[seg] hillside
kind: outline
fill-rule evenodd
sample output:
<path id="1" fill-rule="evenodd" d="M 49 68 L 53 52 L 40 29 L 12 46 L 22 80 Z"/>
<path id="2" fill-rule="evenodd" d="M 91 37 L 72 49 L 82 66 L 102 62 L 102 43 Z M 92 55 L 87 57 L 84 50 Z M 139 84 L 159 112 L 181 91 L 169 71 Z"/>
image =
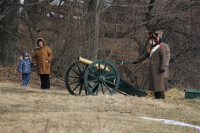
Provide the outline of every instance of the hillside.
<path id="1" fill-rule="evenodd" d="M 17 64 L 9 67 L 1 67 L 0 70 L 0 80 L 1 84 L 3 82 L 11 82 L 16 83 L 20 85 L 22 81 L 22 78 L 18 71 L 18 66 Z M 30 82 L 30 87 L 37 88 L 39 89 L 40 87 L 40 78 L 38 74 L 37 75 L 37 71 L 36 68 L 33 68 L 32 70 Z M 50 75 L 51 79 L 51 84 L 53 89 L 57 88 L 61 89 L 65 89 L 65 87 L 64 78 L 53 78 L 55 77 L 54 75 Z"/>
<path id="2" fill-rule="evenodd" d="M 168 90 L 166 100 L 157 100 L 150 97 L 148 98 L 140 98 L 132 96 L 125 96 L 121 94 L 115 94 L 112 96 L 107 95 L 89 96 L 71 96 L 64 87 L 64 83 L 62 79 L 52 79 L 52 88 L 49 90 L 39 90 L 39 81 L 37 78 L 37 74 L 33 72 L 32 80 L 28 88 L 20 86 L 20 77 L 16 75 L 18 71 L 14 71 L 15 66 L 12 68 L 1 68 L 0 73 L 1 73 L 0 86 L 0 98 L 1 96 L 0 105 L 0 133 L 17 133 L 21 132 L 36 133 L 55 133 L 53 132 L 62 133 L 131 133 L 135 132 L 168 133 L 187 133 L 196 127 L 200 127 L 200 116 L 199 112 L 200 108 L 200 100 L 188 100 L 184 99 L 184 92 L 175 92 L 179 94 L 174 97 L 171 95 L 175 95 L 172 90 Z M 171 120 L 179 122 L 178 125 L 172 125 L 177 123 L 173 122 L 167 122 L 167 120 Z M 13 71 L 8 74 L 7 69 L 12 69 Z M 138 118 L 143 117 L 149 119 Z M 160 119 L 167 119 L 165 120 L 158 120 Z"/>

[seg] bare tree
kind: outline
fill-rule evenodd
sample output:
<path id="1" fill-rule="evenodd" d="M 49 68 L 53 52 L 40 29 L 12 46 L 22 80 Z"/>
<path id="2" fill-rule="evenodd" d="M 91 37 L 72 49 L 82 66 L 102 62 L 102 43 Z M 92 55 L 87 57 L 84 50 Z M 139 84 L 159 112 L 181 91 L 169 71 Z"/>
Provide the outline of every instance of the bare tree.
<path id="1" fill-rule="evenodd" d="M 154 31 L 159 29 L 164 31 L 164 35 L 163 40 L 169 44 L 171 50 L 170 71 L 171 75 L 170 84 L 173 85 L 177 84 L 189 85 L 189 82 L 182 82 L 185 81 L 195 81 L 191 86 L 196 87 L 200 84 L 196 82 L 199 77 L 198 63 L 199 37 L 200 39 L 199 30 L 199 1 L 193 0 L 165 0 L 161 1 L 155 0 L 139 0 L 135 1 L 127 0 L 85 0 L 81 1 L 75 0 L 60 0 L 59 5 L 54 5 L 50 4 L 51 1 L 42 0 L 44 1 L 31 0 L 22 7 L 26 10 L 27 15 L 21 16 L 20 23 L 24 29 L 18 33 L 26 37 L 20 37 L 19 40 L 24 43 L 23 48 L 25 47 L 25 43 L 27 42 L 31 43 L 30 47 L 34 47 L 33 45 L 35 38 L 43 36 L 46 39 L 48 44 L 52 49 L 54 53 L 53 68 L 54 73 L 60 76 L 63 76 L 69 64 L 76 60 L 78 56 L 82 56 L 91 60 L 104 59 L 114 62 L 119 61 L 131 61 L 135 59 L 146 51 L 146 41 L 148 37 L 148 30 Z M 119 69 L 122 78 L 141 89 L 146 89 L 148 78 L 148 62 L 143 63 L 135 66 L 131 65 L 118 65 L 116 64 Z M 185 67 L 189 64 L 194 64 L 189 67 Z M 192 61 L 188 58 L 194 58 Z M 198 74 L 194 74 L 196 71 Z"/>
<path id="2" fill-rule="evenodd" d="M 1 8 L 0 25 L 0 57 L 1 55 L 0 64 L 2 66 L 7 66 L 15 64 L 17 60 L 17 46 L 18 30 L 19 12 L 19 4 L 18 6 L 19 0 L 2 0 L 0 4 L 1 4 Z"/>

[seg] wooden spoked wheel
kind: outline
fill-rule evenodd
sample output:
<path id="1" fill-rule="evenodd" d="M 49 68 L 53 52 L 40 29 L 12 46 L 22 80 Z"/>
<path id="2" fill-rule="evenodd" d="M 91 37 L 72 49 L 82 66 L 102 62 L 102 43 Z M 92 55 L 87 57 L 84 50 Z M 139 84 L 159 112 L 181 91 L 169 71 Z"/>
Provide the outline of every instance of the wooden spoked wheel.
<path id="1" fill-rule="evenodd" d="M 104 60 L 98 60 L 89 65 L 86 70 L 84 76 L 84 83 L 85 87 L 90 94 L 96 96 L 94 95 L 98 95 L 100 92 L 104 94 L 110 94 L 110 95 L 114 94 L 117 90 L 119 86 L 120 79 L 119 74 L 116 68 L 111 62 Z"/>
<path id="2" fill-rule="evenodd" d="M 82 63 L 80 63 L 77 61 L 73 63 L 69 66 L 69 67 L 66 73 L 65 78 L 65 83 L 66 87 L 68 90 L 70 94 L 75 95 L 80 95 L 84 93 L 84 94 L 88 94 L 88 93 L 84 86 L 84 74 L 87 67 L 88 66 Z"/>

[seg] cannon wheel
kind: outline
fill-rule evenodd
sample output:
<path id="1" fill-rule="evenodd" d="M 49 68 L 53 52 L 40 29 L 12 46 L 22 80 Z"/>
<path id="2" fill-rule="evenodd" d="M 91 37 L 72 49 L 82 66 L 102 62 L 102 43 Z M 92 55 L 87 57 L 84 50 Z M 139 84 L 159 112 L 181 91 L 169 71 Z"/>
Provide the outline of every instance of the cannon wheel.
<path id="1" fill-rule="evenodd" d="M 102 92 L 104 94 L 110 94 L 110 95 L 114 94 L 117 90 L 119 86 L 120 79 L 119 74 L 116 68 L 111 62 L 104 60 L 98 60 L 89 65 L 85 72 L 84 79 L 84 83 L 85 87 L 90 94 L 96 96 L 94 95 L 98 95 L 99 92 Z M 100 69 L 97 69 L 102 65 L 104 66 Z M 108 69 L 110 70 L 107 70 Z"/>
<path id="2" fill-rule="evenodd" d="M 81 95 L 82 91 L 85 91 L 85 94 L 89 94 L 88 93 L 84 86 L 84 82 L 83 78 L 85 71 L 87 67 L 87 65 L 80 63 L 77 61 L 73 63 L 69 66 L 65 76 L 65 83 L 66 87 L 68 90 L 70 94 L 75 95 Z"/>

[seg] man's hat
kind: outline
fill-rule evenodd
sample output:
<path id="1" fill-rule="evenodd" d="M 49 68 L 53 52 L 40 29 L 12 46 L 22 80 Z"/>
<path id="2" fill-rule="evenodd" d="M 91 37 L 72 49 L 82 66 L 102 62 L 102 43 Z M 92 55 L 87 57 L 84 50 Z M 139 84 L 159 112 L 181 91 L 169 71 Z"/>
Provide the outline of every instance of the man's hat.
<path id="1" fill-rule="evenodd" d="M 159 35 L 157 36 L 161 38 L 163 37 L 163 30 L 158 30 L 155 32 Z"/>
<path id="2" fill-rule="evenodd" d="M 150 32 L 149 33 L 149 39 L 157 39 L 158 37 L 158 33 Z"/>

